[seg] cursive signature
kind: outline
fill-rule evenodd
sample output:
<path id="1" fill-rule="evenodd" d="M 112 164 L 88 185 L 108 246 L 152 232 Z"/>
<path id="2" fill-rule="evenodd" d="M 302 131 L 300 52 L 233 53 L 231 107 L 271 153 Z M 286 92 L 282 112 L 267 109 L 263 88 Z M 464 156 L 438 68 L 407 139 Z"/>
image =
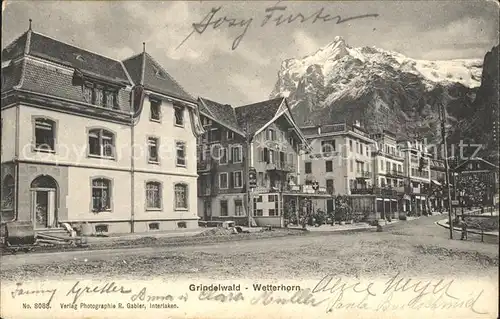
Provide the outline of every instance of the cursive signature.
<path id="1" fill-rule="evenodd" d="M 118 286 L 115 282 L 107 283 L 103 285 L 89 286 L 80 286 L 80 280 L 67 292 L 66 296 L 74 295 L 73 303 L 76 303 L 79 298 L 85 294 L 108 294 L 113 293 L 130 294 L 132 290 L 128 289 L 123 286 Z"/>
<path id="2" fill-rule="evenodd" d="M 327 292 L 333 295 L 331 301 L 328 305 L 326 311 L 331 312 L 335 309 L 350 309 L 354 308 L 361 309 L 368 309 L 367 299 L 371 296 L 376 296 L 374 289 L 374 283 L 370 282 L 366 285 L 364 285 L 359 281 L 349 284 L 343 281 L 342 278 L 335 277 L 332 275 L 327 275 L 320 280 L 312 290 L 313 293 Z M 360 295 L 364 298 L 357 302 L 343 302 L 344 294 L 350 292 Z"/>
<path id="3" fill-rule="evenodd" d="M 264 292 L 259 296 L 254 298 L 250 301 L 252 305 L 261 304 L 266 306 L 270 304 L 279 304 L 283 305 L 288 304 L 294 304 L 305 305 L 309 306 L 316 307 L 328 300 L 328 298 L 323 299 L 319 300 L 312 294 L 310 289 L 302 289 L 295 292 L 292 296 L 287 298 L 279 297 L 275 296 L 273 291 L 268 291 Z"/>
<path id="4" fill-rule="evenodd" d="M 360 15 L 344 18 L 339 15 L 333 15 L 326 13 L 324 7 L 311 14 L 305 14 L 301 12 L 295 13 L 285 13 L 287 6 L 283 5 L 278 5 L 282 2 L 280 0 L 272 6 L 265 9 L 266 14 L 260 24 L 260 28 L 269 25 L 279 26 L 285 24 L 290 24 L 295 22 L 301 24 L 308 22 L 313 24 L 317 22 L 335 22 L 335 24 L 339 24 L 354 20 L 368 18 L 378 17 L 380 15 L 373 13 Z M 245 18 L 247 19 L 229 17 L 225 16 L 217 17 L 223 6 L 213 7 L 200 22 L 191 24 L 193 29 L 178 46 L 177 49 L 180 47 L 195 33 L 202 34 L 207 31 L 210 27 L 215 30 L 222 27 L 234 28 L 241 30 L 240 34 L 233 40 L 232 47 L 232 51 L 237 48 L 246 34 L 253 22 L 255 18 Z"/>
<path id="5" fill-rule="evenodd" d="M 54 296 L 57 291 L 57 289 L 45 289 L 29 290 L 21 288 L 22 284 L 23 283 L 16 283 L 16 289 L 10 292 L 13 299 L 20 296 L 29 295 L 37 295 L 50 294 L 50 297 L 46 304 L 47 304 L 48 307 L 52 301 Z"/>

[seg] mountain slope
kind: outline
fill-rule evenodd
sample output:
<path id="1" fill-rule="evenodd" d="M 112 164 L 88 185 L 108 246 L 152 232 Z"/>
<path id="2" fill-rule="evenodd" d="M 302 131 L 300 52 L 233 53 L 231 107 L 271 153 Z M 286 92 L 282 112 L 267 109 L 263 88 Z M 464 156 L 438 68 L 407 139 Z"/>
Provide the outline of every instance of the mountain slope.
<path id="1" fill-rule="evenodd" d="M 282 63 L 271 97 L 287 96 L 291 104 L 294 116 L 301 125 L 320 124 L 359 120 L 368 130 L 375 131 L 389 129 L 402 138 L 428 138 L 431 142 L 436 140 L 439 128 L 438 104 L 443 103 L 447 104 L 449 124 L 455 124 L 472 110 L 476 92 L 481 83 L 482 60 L 427 61 L 411 59 L 400 54 L 372 47 L 350 48 L 341 37 L 336 37 L 332 42 L 312 55 L 299 59 L 288 59 Z M 441 94 L 445 89 L 450 94 Z"/>

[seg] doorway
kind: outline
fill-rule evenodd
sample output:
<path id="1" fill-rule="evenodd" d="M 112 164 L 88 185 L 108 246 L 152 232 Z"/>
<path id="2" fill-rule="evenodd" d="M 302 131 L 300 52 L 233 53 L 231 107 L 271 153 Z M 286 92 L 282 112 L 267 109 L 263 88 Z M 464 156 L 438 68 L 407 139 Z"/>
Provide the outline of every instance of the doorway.
<path id="1" fill-rule="evenodd" d="M 57 183 L 53 178 L 47 175 L 43 175 L 34 179 L 31 185 L 31 203 L 32 219 L 35 229 L 43 229 L 55 227 L 57 226 Z"/>
<path id="2" fill-rule="evenodd" d="M 210 220 L 212 214 L 211 213 L 211 200 L 204 199 L 204 220 Z"/>

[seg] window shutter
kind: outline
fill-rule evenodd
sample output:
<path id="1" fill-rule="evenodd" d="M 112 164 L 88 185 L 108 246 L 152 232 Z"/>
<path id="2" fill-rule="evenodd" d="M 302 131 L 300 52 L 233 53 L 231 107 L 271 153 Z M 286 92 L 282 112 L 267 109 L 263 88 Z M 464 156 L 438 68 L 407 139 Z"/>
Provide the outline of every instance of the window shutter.
<path id="1" fill-rule="evenodd" d="M 263 152 L 264 157 L 263 155 L 264 159 L 264 162 L 268 163 L 269 161 L 269 150 L 266 148 L 265 147 Z"/>

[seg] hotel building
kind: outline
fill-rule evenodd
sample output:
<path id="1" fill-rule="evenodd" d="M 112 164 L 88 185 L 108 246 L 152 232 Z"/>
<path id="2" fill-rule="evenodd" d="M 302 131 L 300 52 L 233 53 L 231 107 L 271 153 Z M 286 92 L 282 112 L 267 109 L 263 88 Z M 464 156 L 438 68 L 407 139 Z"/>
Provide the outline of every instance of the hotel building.
<path id="1" fill-rule="evenodd" d="M 124 61 L 120 61 L 68 44 L 33 31 L 29 30 L 2 50 L 1 133 L 1 170 L 2 192 L 1 211 L 2 223 L 17 221 L 31 222 L 36 231 L 60 228 L 62 223 L 74 225 L 88 222 L 94 233 L 126 233 L 197 227 L 198 221 L 196 206 L 197 193 L 196 184 L 196 136 L 203 132 L 197 116 L 196 101 L 145 51 Z"/>

